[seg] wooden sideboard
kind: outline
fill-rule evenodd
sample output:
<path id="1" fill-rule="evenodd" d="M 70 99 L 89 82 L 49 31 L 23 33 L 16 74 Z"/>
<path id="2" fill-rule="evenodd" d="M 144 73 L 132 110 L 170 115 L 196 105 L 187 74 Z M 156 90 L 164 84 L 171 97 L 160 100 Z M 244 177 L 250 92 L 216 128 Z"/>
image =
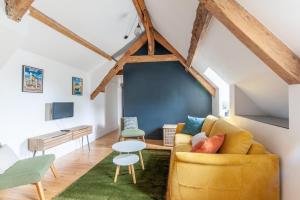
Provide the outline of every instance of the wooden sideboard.
<path id="1" fill-rule="evenodd" d="M 81 126 L 70 128 L 67 132 L 63 131 L 59 131 L 47 134 L 34 137 L 28 139 L 28 148 L 29 150 L 34 152 L 33 156 L 35 156 L 37 151 L 41 151 L 44 155 L 46 150 L 57 146 L 64 143 L 77 139 L 82 138 L 82 146 L 83 144 L 83 137 L 86 136 L 89 151 L 90 151 L 90 147 L 88 135 L 92 133 L 92 126 L 87 125 L 85 126 Z"/>

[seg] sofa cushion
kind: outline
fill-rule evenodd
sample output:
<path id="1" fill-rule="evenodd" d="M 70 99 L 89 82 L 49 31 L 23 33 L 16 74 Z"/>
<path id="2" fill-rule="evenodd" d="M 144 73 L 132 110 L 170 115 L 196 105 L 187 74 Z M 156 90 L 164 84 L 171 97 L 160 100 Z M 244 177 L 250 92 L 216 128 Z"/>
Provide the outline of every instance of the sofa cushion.
<path id="1" fill-rule="evenodd" d="M 184 130 L 185 123 L 178 123 L 176 129 L 176 133 L 182 133 L 183 128 Z"/>
<path id="2" fill-rule="evenodd" d="M 190 144 L 178 144 L 180 145 L 176 145 L 173 150 L 175 151 L 173 152 L 191 152 L 192 148 L 192 145 Z"/>
<path id="3" fill-rule="evenodd" d="M 201 132 L 205 132 L 208 137 L 210 133 L 213 126 L 218 119 L 219 118 L 217 118 L 214 116 L 210 115 L 205 118 L 201 131 Z"/>
<path id="4" fill-rule="evenodd" d="M 185 134 L 177 133 L 175 136 L 175 145 L 184 144 L 191 144 L 191 142 L 192 136 L 187 134 Z"/>
<path id="5" fill-rule="evenodd" d="M 264 146 L 264 145 L 261 144 L 255 141 L 254 140 L 247 154 L 266 154 L 268 153 Z"/>
<path id="6" fill-rule="evenodd" d="M 253 141 L 252 138 L 252 134 L 249 132 L 239 128 L 225 121 L 225 120 L 220 119 L 215 122 L 215 123 L 210 133 L 209 137 L 216 135 L 225 134 L 225 139 L 223 144 L 219 151 L 219 153 L 224 154 L 247 154 L 251 146 Z"/>
<path id="7" fill-rule="evenodd" d="M 183 130 L 181 131 L 186 134 L 194 135 L 200 132 L 202 126 L 204 121 L 204 118 L 200 118 L 189 116 L 188 116 L 185 121 L 185 125 Z"/>

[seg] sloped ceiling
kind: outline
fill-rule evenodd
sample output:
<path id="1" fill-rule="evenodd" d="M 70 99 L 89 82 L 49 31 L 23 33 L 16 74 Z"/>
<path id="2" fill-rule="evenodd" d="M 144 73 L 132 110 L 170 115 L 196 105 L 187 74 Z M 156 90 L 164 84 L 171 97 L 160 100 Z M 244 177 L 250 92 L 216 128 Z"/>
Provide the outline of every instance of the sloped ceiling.
<path id="1" fill-rule="evenodd" d="M 203 73 L 208 67 L 212 69 L 221 76 L 224 80 L 230 84 L 235 84 L 259 107 L 268 115 L 287 118 L 289 113 L 288 110 L 288 85 L 283 81 L 272 71 L 231 33 L 219 22 L 214 17 L 203 39 L 199 42 L 197 51 L 194 59 L 193 66 Z M 181 1 L 179 0 L 167 0 L 163 1 L 157 0 L 146 0 L 147 5 L 152 19 L 155 26 L 159 32 L 172 42 L 175 47 L 185 56 L 187 56 L 190 43 L 191 34 L 196 13 L 197 6 L 200 1 L 196 0 Z M 300 6 L 300 1 L 290 0 L 283 1 L 279 0 L 254 0 L 250 1 L 246 0 L 236 0 L 243 6 L 272 32 L 278 37 L 298 55 L 300 56 L 300 13 L 297 11 Z"/>
<path id="2" fill-rule="evenodd" d="M 268 114 L 280 117 L 288 117 L 288 86 L 259 59 L 250 51 L 218 21 L 214 17 L 203 39 L 199 44 L 193 64 L 202 73 L 208 67 L 214 70 L 230 84 L 235 84 L 255 103 Z M 106 52 L 111 55 L 115 53 L 133 39 L 134 33 L 126 41 L 123 38 L 129 27 L 134 21 L 136 17 L 136 12 L 131 0 L 91 0 L 87 1 L 81 0 L 76 1 L 70 0 L 42 0 L 34 2 L 33 6 Z M 89 71 L 96 66 L 108 63 L 103 58 L 28 16 L 25 16 L 20 24 L 7 20 L 4 14 L 4 4 L 1 0 L 0 21 L 0 45 L 0 64 L 2 65 L 16 49 L 22 48 L 27 50 L 84 70 Z M 145 0 L 155 28 L 173 44 L 183 56 L 187 56 L 190 43 L 191 34 L 199 0 Z M 242 5 L 253 15 L 293 50 L 300 57 L 300 14 L 297 10 L 300 6 L 300 1 L 290 0 L 251 0 L 236 0 Z"/>
<path id="3" fill-rule="evenodd" d="M 38 9 L 51 18 L 55 20 L 80 36 L 98 47 L 107 53 L 111 55 L 120 49 L 133 39 L 134 35 L 132 33 L 126 41 L 124 37 L 130 26 L 137 23 L 136 12 L 131 0 L 91 0 L 87 1 L 81 0 L 76 1 L 70 0 L 42 0 L 33 2 L 33 7 Z M 106 63 L 108 61 L 99 55 L 73 41 L 45 25 L 27 15 L 23 17 L 22 21 L 18 24 L 7 19 L 4 13 L 4 1 L 1 1 L 1 22 L 0 24 L 1 36 L 0 40 L 9 41 L 7 38 L 15 42 L 0 46 L 0 51 L 9 54 L 18 48 L 22 48 L 26 50 L 55 60 L 86 71 L 90 70 L 102 63 Z M 12 29 L 4 28 L 5 24 L 9 24 Z M 22 33 L 22 39 L 20 40 L 20 33 Z M 4 61 L 8 58 L 3 58 L 3 63 Z"/>

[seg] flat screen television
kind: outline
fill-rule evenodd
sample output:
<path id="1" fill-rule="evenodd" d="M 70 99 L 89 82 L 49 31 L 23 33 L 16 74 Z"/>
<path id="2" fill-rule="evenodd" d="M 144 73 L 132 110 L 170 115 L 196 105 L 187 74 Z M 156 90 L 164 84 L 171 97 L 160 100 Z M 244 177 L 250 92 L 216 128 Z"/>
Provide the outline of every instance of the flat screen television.
<path id="1" fill-rule="evenodd" d="M 52 105 L 52 118 L 53 120 L 66 118 L 73 117 L 74 115 L 74 103 L 72 102 L 54 102 Z"/>

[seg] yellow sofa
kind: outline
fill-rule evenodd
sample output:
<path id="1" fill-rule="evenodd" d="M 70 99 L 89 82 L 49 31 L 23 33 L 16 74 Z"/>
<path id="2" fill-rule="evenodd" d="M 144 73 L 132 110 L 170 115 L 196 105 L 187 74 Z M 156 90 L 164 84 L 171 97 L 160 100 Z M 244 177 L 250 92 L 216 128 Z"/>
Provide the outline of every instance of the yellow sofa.
<path id="1" fill-rule="evenodd" d="M 175 137 L 175 146 L 172 152 L 169 175 L 168 186 L 168 199 L 171 200 L 280 200 L 279 170 L 279 160 L 278 156 L 267 152 L 263 145 L 253 140 L 251 133 L 230 124 L 222 119 L 218 119 L 212 116 L 208 116 L 205 120 L 201 131 L 205 132 L 207 136 L 211 136 L 219 134 L 225 134 L 225 141 L 218 154 L 191 153 L 191 140 L 192 136 L 180 133 L 185 124 L 178 124 Z"/>

